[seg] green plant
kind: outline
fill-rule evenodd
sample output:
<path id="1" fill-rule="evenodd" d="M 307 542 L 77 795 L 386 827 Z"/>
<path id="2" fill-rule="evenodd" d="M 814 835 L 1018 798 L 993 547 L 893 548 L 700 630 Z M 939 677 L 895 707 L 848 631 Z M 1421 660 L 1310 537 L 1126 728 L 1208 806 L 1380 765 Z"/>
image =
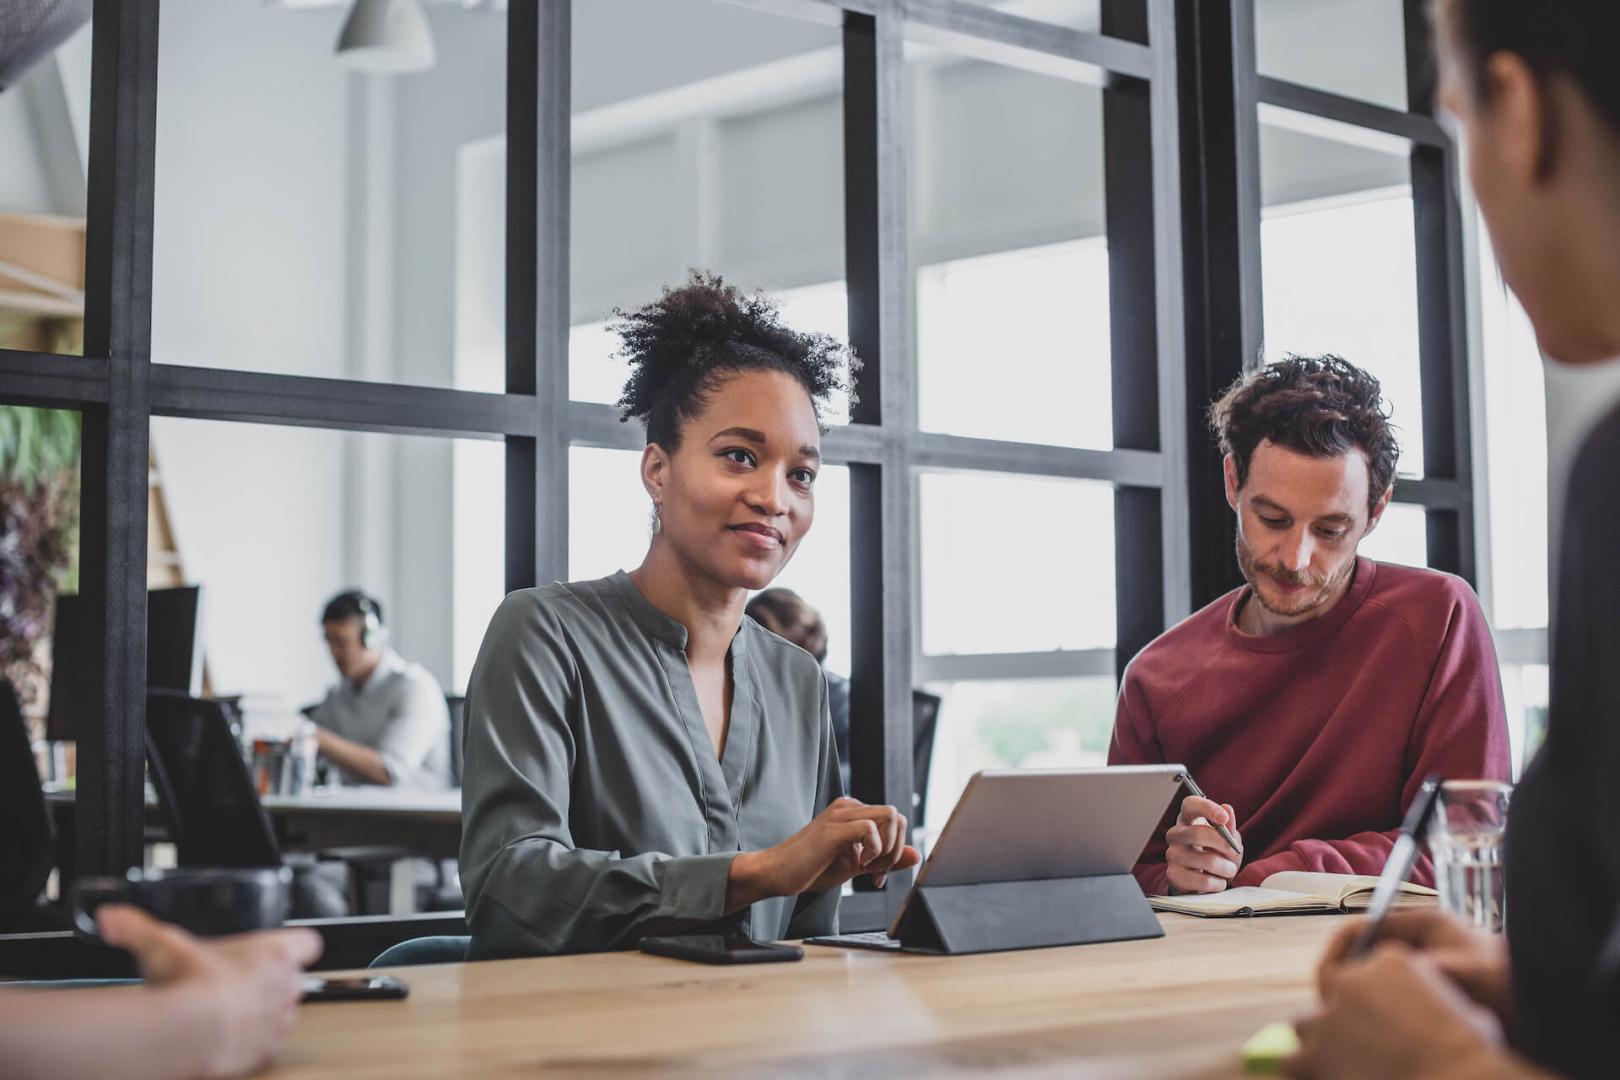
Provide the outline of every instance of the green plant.
<path id="1" fill-rule="evenodd" d="M 39 662 L 39 644 L 49 633 L 55 594 L 60 587 L 76 588 L 76 537 L 78 525 L 78 466 L 81 438 L 79 413 L 0 405 L 0 675 L 18 687 L 25 701 L 35 700 L 44 677 Z"/>

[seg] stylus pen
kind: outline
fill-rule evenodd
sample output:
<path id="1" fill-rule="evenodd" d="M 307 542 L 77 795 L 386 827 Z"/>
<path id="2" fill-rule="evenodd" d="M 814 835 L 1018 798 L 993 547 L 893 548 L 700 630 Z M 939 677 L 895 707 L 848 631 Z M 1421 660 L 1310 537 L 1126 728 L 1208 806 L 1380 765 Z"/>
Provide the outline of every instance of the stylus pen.
<path id="1" fill-rule="evenodd" d="M 1442 781 L 1432 774 L 1423 781 L 1419 793 L 1409 808 L 1398 835 L 1384 866 L 1368 907 L 1367 919 L 1362 932 L 1348 953 L 1350 959 L 1364 958 L 1376 944 L 1385 920 L 1418 855 L 1418 845 L 1439 801 Z"/>
<path id="2" fill-rule="evenodd" d="M 1223 825 L 1213 825 L 1221 837 L 1238 856 L 1242 856 L 1243 850 L 1232 833 Z M 1200 798 L 1209 799 L 1205 793 L 1194 780 L 1188 772 L 1184 771 L 1180 774 L 1180 781 L 1192 795 Z"/>

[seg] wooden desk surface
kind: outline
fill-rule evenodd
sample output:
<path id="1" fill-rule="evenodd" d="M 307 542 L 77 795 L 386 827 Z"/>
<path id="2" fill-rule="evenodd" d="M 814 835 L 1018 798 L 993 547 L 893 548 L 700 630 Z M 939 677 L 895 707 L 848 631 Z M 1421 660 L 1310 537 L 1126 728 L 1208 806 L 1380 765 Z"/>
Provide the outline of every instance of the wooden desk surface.
<path id="1" fill-rule="evenodd" d="M 804 962 L 717 968 L 631 952 L 399 969 L 412 988 L 407 1001 L 306 1005 L 272 1076 L 282 1078 L 576 1074 L 598 1075 L 731 1073 L 827 1076 L 977 1072 L 1041 1075 L 1222 1077 L 1241 1075 L 1240 1045 L 1265 1023 L 1293 1018 L 1310 1008 L 1315 960 L 1343 920 L 1330 916 L 1211 920 L 1163 914 L 1164 939 L 964 957 L 913 956 L 807 946 Z"/>

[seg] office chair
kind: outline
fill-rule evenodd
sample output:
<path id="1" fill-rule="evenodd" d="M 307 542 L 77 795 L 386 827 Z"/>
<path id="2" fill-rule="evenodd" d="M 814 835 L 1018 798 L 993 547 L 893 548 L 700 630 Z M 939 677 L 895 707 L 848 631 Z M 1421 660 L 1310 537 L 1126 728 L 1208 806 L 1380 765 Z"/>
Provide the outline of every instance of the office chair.
<path id="1" fill-rule="evenodd" d="M 912 819 L 915 823 L 924 823 L 932 755 L 942 698 L 914 688 L 912 695 L 913 727 L 913 767 L 914 789 Z"/>
<path id="2" fill-rule="evenodd" d="M 470 936 L 442 935 L 417 938 L 396 943 L 382 952 L 368 965 L 368 969 L 464 962 L 470 947 Z"/>
<path id="3" fill-rule="evenodd" d="M 147 748 L 153 783 L 169 821 L 181 866 L 251 867 L 288 865 L 294 872 L 294 917 L 324 917 L 379 913 L 368 899 L 379 891 L 386 896 L 388 879 L 394 863 L 413 854 L 409 849 L 390 847 L 341 848 L 309 856 L 283 858 L 275 832 L 231 734 L 225 713 L 219 703 L 173 691 L 153 690 L 148 693 Z M 317 858 L 345 863 L 350 870 L 352 900 L 346 904 L 337 885 L 320 875 Z"/>
<path id="4" fill-rule="evenodd" d="M 0 829 L 0 925 L 8 929 L 44 929 L 33 925 L 36 905 L 48 879 L 54 856 L 52 826 L 19 699 L 10 683 L 0 679 L 0 822 L 5 823 Z"/>

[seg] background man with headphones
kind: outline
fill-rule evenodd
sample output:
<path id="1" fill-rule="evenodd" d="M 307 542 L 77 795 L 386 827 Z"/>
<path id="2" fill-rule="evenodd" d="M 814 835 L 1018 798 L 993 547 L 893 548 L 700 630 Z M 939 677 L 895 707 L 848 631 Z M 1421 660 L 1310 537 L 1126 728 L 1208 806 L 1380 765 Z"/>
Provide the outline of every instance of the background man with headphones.
<path id="1" fill-rule="evenodd" d="M 450 721 L 443 689 L 428 671 L 388 648 L 380 603 L 364 593 L 353 589 L 335 596 L 325 607 L 321 619 L 325 640 L 341 678 L 314 712 L 320 754 L 337 766 L 344 782 L 422 788 L 450 787 L 449 741 Z"/>

